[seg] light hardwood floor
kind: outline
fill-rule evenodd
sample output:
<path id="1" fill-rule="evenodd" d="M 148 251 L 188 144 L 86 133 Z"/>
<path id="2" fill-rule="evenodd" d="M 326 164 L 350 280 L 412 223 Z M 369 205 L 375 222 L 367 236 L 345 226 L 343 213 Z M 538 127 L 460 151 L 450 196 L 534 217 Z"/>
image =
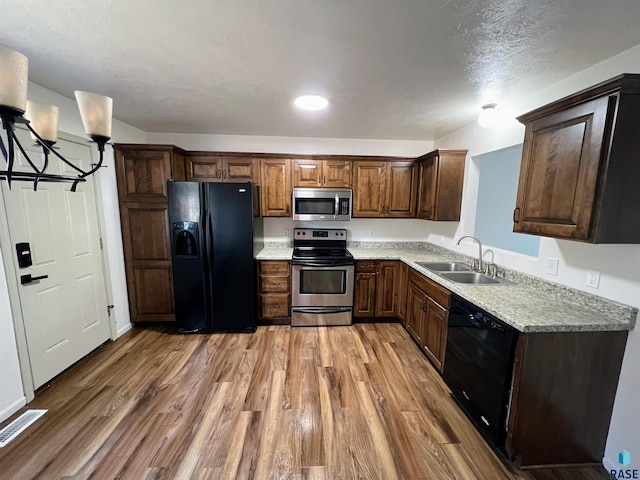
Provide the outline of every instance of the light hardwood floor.
<path id="1" fill-rule="evenodd" d="M 43 478 L 150 479 L 425 479 L 607 479 L 604 469 L 539 470 L 532 473 L 514 472 L 498 459 L 455 404 L 442 380 L 400 324 L 359 324 L 349 327 L 292 328 L 288 326 L 259 327 L 255 334 L 175 335 L 170 327 L 137 328 L 78 363 L 38 394 L 28 408 L 47 408 L 50 412 L 0 451 L 0 478 L 15 479 Z"/>

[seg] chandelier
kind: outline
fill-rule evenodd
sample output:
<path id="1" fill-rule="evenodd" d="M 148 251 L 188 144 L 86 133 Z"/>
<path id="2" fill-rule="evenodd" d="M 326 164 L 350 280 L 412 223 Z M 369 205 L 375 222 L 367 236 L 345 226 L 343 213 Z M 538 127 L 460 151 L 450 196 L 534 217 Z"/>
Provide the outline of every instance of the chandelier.
<path id="1" fill-rule="evenodd" d="M 75 191 L 79 182 L 86 182 L 85 178 L 101 168 L 106 144 L 111 137 L 112 109 L 112 98 L 84 91 L 75 91 L 75 95 L 86 134 L 96 143 L 99 153 L 99 161 L 86 170 L 68 160 L 53 148 L 57 140 L 58 120 L 58 107 L 34 102 L 27 100 L 28 72 L 28 58 L 20 53 L 0 44 L 0 115 L 6 138 L 6 144 L 0 134 L 0 150 L 6 162 L 6 170 L 0 170 L 0 180 L 6 180 L 10 188 L 12 181 L 23 181 L 32 182 L 36 191 L 39 182 L 63 182 L 72 183 L 71 191 Z M 15 134 L 15 125 L 23 125 L 28 129 L 36 143 L 42 150 L 43 155 L 39 162 L 32 160 Z M 77 172 L 77 176 L 46 173 L 49 161 L 53 156 Z M 20 151 L 32 171 L 14 171 L 16 149 Z"/>

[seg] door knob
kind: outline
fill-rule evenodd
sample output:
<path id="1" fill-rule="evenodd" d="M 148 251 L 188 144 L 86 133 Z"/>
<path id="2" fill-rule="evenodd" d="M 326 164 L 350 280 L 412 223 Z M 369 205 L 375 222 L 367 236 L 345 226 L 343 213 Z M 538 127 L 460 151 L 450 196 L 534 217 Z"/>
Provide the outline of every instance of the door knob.
<path id="1" fill-rule="evenodd" d="M 21 284 L 23 285 L 31 283 L 35 281 L 48 278 L 48 275 L 45 275 L 33 277 L 30 273 L 25 275 L 21 275 Z"/>

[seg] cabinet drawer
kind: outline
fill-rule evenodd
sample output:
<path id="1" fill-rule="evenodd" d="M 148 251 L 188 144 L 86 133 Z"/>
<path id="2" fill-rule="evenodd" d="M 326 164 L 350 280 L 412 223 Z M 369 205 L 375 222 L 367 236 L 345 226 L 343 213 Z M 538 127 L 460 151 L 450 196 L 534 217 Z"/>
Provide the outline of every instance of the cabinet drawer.
<path id="1" fill-rule="evenodd" d="M 367 260 L 365 261 L 357 261 L 356 264 L 356 273 L 376 273 L 376 261 L 374 260 Z"/>
<path id="2" fill-rule="evenodd" d="M 260 275 L 260 293 L 289 293 L 289 275 Z"/>
<path id="3" fill-rule="evenodd" d="M 278 318 L 289 317 L 289 294 L 270 294 L 268 295 L 260 295 L 260 318 Z"/>
<path id="4" fill-rule="evenodd" d="M 409 281 L 413 283 L 417 286 L 428 296 L 435 302 L 446 309 L 449 308 L 451 292 L 413 270 L 411 270 L 409 274 Z"/>
<path id="5" fill-rule="evenodd" d="M 261 261 L 260 264 L 260 274 L 273 274 L 288 275 L 290 270 L 290 261 Z"/>

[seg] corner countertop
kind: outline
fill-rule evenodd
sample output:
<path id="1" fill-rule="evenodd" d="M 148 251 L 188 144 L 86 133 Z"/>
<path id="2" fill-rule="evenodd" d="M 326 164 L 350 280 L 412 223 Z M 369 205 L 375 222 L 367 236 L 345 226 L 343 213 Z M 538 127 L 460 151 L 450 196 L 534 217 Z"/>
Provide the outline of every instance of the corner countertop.
<path id="1" fill-rule="evenodd" d="M 467 285 L 452 282 L 420 266 L 415 262 L 454 261 L 465 261 L 460 254 L 428 243 L 407 243 L 403 244 L 379 243 L 367 243 L 365 247 L 364 243 L 347 246 L 356 260 L 398 260 L 459 296 L 481 308 L 522 332 L 564 332 L 629 330 L 634 328 L 638 309 L 620 303 L 514 271 L 506 271 L 505 277 L 515 282 L 515 285 Z M 256 260 L 291 260 L 293 247 L 278 245 L 268 246 L 258 253 Z"/>

